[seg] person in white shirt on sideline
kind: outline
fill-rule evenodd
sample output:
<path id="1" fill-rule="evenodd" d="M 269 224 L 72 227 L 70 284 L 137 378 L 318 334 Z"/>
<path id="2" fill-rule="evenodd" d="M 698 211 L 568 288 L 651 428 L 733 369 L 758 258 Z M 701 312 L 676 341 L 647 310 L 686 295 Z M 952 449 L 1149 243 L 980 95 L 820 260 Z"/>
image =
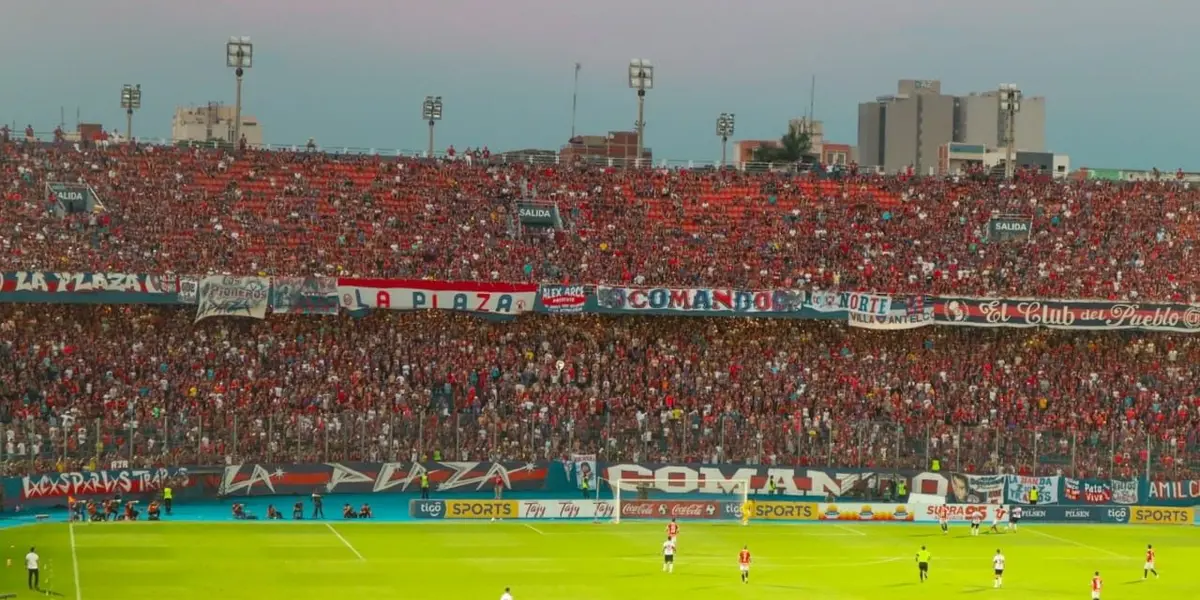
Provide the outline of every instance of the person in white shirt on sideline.
<path id="1" fill-rule="evenodd" d="M 510 592 L 510 588 L 506 587 L 504 592 L 500 598 L 500 600 L 513 600 L 513 597 Z"/>
<path id="2" fill-rule="evenodd" d="M 28 573 L 28 586 L 30 590 L 36 590 L 40 589 L 39 569 L 39 562 L 40 558 L 34 547 L 31 547 L 25 558 L 26 565 Z"/>

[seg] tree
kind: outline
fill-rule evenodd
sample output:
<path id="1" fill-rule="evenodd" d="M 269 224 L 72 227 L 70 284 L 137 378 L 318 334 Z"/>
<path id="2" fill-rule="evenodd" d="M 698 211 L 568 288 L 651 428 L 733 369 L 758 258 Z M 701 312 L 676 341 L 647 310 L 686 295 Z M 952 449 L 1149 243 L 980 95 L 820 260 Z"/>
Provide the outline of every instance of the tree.
<path id="1" fill-rule="evenodd" d="M 808 133 L 798 128 L 789 128 L 789 131 L 782 136 L 778 145 L 766 145 L 755 148 L 753 155 L 754 161 L 766 163 L 794 163 L 799 162 L 807 156 L 811 149 L 811 139 Z"/>

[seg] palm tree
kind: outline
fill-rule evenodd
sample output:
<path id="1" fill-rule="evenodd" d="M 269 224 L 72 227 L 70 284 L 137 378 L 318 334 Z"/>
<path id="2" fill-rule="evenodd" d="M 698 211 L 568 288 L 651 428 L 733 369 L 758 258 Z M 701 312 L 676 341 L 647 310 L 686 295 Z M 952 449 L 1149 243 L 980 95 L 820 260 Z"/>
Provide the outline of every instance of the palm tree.
<path id="1" fill-rule="evenodd" d="M 794 163 L 802 161 L 809 153 L 811 149 L 811 139 L 808 133 L 799 128 L 792 127 L 782 136 L 778 145 L 760 146 L 753 151 L 754 162 L 771 163 Z"/>

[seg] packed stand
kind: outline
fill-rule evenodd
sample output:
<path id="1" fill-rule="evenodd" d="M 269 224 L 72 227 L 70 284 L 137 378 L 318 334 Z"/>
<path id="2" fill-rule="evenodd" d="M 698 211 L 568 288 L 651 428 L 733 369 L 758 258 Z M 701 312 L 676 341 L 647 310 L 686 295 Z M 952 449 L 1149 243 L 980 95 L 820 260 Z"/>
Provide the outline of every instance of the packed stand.
<path id="1" fill-rule="evenodd" d="M 528 316 L 500 324 L 445 312 L 374 313 L 367 317 L 276 316 L 266 320 L 209 320 L 193 326 L 193 310 L 173 307 L 0 305 L 0 450 L 8 471 L 69 469 L 115 464 L 222 464 L 246 461 L 538 460 L 596 451 L 603 460 L 719 462 L 923 469 L 936 457 L 949 470 L 1131 477 L 1145 474 L 1166 479 L 1200 474 L 1200 341 L 1190 336 L 932 328 L 895 332 L 867 332 L 832 323 L 786 320 Z"/>
<path id="2" fill-rule="evenodd" d="M 500 164 L 482 160 L 427 161 L 305 152 L 240 151 L 119 145 L 82 150 L 70 144 L 7 144 L 0 148 L 0 173 L 6 204 L 0 224 L 0 270 L 26 270 L 323 275 L 759 288 L 867 289 L 881 292 L 1196 301 L 1200 270 L 1192 268 L 1200 218 L 1200 191 L 1172 180 L 1124 184 L 1025 177 L 1010 185 L 975 177 L 941 179 L 847 174 L 842 178 L 698 170 L 633 170 Z M 84 181 L 94 187 L 107 210 L 99 214 L 56 218 L 47 217 L 44 183 Z M 567 229 L 550 234 L 522 230 L 514 217 L 516 199 L 558 202 Z M 993 213 L 1031 216 L 1034 234 L 1028 242 L 984 242 L 986 225 Z"/>

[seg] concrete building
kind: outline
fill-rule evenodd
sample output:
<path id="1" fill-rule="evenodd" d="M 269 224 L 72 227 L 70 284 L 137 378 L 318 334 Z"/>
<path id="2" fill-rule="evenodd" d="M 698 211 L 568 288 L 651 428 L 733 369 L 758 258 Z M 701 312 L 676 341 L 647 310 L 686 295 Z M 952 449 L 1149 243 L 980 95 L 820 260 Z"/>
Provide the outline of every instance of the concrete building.
<path id="1" fill-rule="evenodd" d="M 942 163 L 941 151 L 951 142 L 983 146 L 988 149 L 1003 148 L 1003 125 L 998 92 L 992 91 L 959 97 L 942 93 L 942 82 L 935 80 L 900 80 L 895 95 L 881 96 L 874 101 L 858 104 L 858 162 L 865 167 L 875 167 L 887 172 L 897 172 L 912 168 L 918 173 L 927 174 L 938 171 Z M 1018 151 L 1045 152 L 1045 98 L 1025 96 L 1016 119 L 1016 145 Z"/>
<path id="2" fill-rule="evenodd" d="M 637 133 L 630 131 L 610 131 L 607 136 L 585 135 L 577 135 L 561 148 L 559 155 L 561 161 L 568 164 L 579 161 L 594 163 L 610 163 L 617 165 L 632 164 L 637 157 Z M 653 155 L 651 148 L 643 147 L 642 158 L 644 165 L 652 164 Z"/>
<path id="3" fill-rule="evenodd" d="M 880 96 L 873 102 L 860 103 L 858 119 L 858 162 L 865 167 L 880 167 L 887 172 L 896 172 L 912 168 L 918 172 L 927 172 L 936 167 L 940 147 L 953 140 L 954 128 L 955 98 L 941 93 L 941 82 L 936 80 L 900 80 L 896 95 Z"/>
<path id="4" fill-rule="evenodd" d="M 236 106 L 219 104 L 214 102 L 200 107 L 177 107 L 172 124 L 172 139 L 177 142 L 182 141 L 202 142 L 219 141 L 233 142 Z M 257 119 L 242 112 L 241 132 L 250 146 L 259 146 L 263 144 L 263 135 L 261 126 Z"/>
<path id="5" fill-rule="evenodd" d="M 828 141 L 824 135 L 823 121 L 811 120 L 807 117 L 791 118 L 788 124 L 789 130 L 808 134 L 810 142 L 810 155 L 816 158 L 819 163 L 827 165 L 840 164 L 849 164 L 857 161 L 857 149 L 850 145 Z M 752 162 L 755 149 L 765 146 L 779 146 L 779 140 L 742 140 L 734 143 L 732 158 L 733 164 L 740 164 L 746 162 Z"/>
<path id="6" fill-rule="evenodd" d="M 954 142 L 981 145 L 991 148 L 1005 148 L 1003 128 L 1005 117 L 1000 112 L 999 91 L 982 92 L 956 98 Z M 1020 110 L 1015 117 L 1015 133 L 1016 149 L 1022 151 L 1045 152 L 1046 101 L 1044 97 L 1024 96 L 1021 101 Z"/>
<path id="7" fill-rule="evenodd" d="M 1001 169 L 1006 156 L 1006 150 L 978 144 L 948 143 L 941 148 L 937 173 L 941 175 L 960 175 L 983 171 L 993 172 Z M 1013 161 L 1018 169 L 1037 172 L 1057 178 L 1064 178 L 1070 175 L 1070 158 L 1066 155 L 1048 152 L 1028 151 L 1016 151 Z"/>

